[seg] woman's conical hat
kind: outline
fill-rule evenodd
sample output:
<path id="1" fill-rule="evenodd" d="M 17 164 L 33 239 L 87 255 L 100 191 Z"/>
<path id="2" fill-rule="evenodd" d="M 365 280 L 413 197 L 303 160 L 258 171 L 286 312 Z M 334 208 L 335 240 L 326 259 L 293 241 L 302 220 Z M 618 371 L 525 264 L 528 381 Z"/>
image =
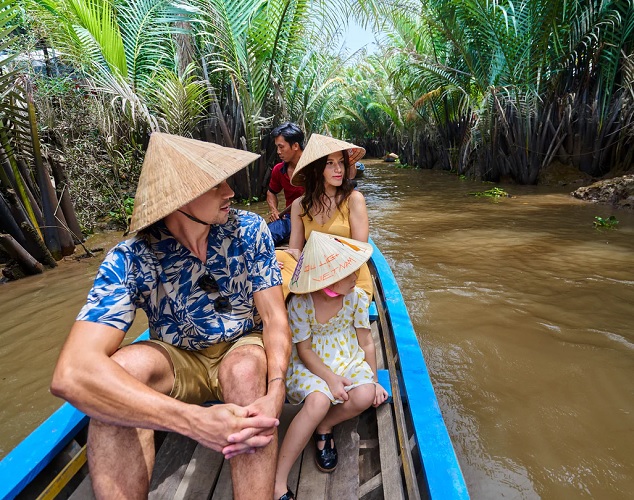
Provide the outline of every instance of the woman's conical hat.
<path id="1" fill-rule="evenodd" d="M 365 155 L 365 149 L 351 143 L 314 133 L 311 136 L 294 170 L 291 180 L 291 184 L 295 186 L 304 186 L 305 177 L 305 172 L 301 172 L 305 167 L 316 160 L 335 152 L 347 150 L 349 157 L 349 164 L 353 165 Z"/>
<path id="2" fill-rule="evenodd" d="M 131 222 L 130 231 L 138 231 L 165 217 L 195 199 L 245 167 L 261 155 L 250 152 L 226 147 L 215 144 L 154 131 L 151 136 L 145 157 L 135 197 L 135 202 Z"/>
<path id="3" fill-rule="evenodd" d="M 368 243 L 316 231 L 312 231 L 301 254 L 289 285 L 289 289 L 292 293 L 301 294 L 313 292 L 327 287 L 357 271 L 371 256 L 374 248 Z"/>

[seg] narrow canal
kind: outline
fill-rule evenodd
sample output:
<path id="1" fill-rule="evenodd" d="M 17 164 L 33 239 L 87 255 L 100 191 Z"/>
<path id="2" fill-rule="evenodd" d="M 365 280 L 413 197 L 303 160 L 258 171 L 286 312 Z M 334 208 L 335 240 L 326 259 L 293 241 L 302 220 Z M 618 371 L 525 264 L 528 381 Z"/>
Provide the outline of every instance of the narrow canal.
<path id="1" fill-rule="evenodd" d="M 495 201 L 468 195 L 492 187 L 437 172 L 398 169 L 389 163 L 370 161 L 358 185 L 367 198 L 372 237 L 393 267 L 421 343 L 434 386 L 473 499 L 510 498 L 631 498 L 634 483 L 634 214 L 576 201 L 567 194 L 573 188 L 502 186 L 513 196 Z M 60 404 L 47 390 L 56 355 L 87 293 L 100 259 L 69 262 L 40 276 L 0 286 L 0 379 L 2 383 L 2 405 L 0 409 L 0 458 Z M 598 231 L 593 226 L 593 217 L 615 215 L 620 221 L 617 231 Z M 113 245 L 121 234 L 109 234 L 89 240 L 89 247 Z M 142 314 L 127 338 L 132 339 L 144 329 Z M 252 208 L 262 214 L 266 209 L 263 205 Z"/>

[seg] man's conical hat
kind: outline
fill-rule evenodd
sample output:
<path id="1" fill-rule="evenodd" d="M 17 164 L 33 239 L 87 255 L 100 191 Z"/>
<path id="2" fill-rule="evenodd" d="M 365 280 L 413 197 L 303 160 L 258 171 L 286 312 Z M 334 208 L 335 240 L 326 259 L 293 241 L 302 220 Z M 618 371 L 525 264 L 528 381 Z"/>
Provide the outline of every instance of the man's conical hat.
<path id="1" fill-rule="evenodd" d="M 316 231 L 312 231 L 301 254 L 289 285 L 290 293 L 303 294 L 313 292 L 328 287 L 355 272 L 369 259 L 373 251 L 372 246 L 368 243 Z"/>
<path id="2" fill-rule="evenodd" d="M 138 231 L 165 217 L 195 199 L 245 167 L 258 158 L 258 154 L 170 134 L 155 132 L 151 135 L 135 197 L 135 202 L 131 222 L 130 231 Z"/>
<path id="3" fill-rule="evenodd" d="M 348 142 L 322 135 L 313 133 L 310 138 L 294 170 L 291 180 L 291 184 L 295 186 L 303 186 L 305 181 L 305 174 L 302 170 L 316 160 L 335 152 L 347 150 L 349 158 L 349 164 L 353 165 L 365 155 L 365 149 Z"/>

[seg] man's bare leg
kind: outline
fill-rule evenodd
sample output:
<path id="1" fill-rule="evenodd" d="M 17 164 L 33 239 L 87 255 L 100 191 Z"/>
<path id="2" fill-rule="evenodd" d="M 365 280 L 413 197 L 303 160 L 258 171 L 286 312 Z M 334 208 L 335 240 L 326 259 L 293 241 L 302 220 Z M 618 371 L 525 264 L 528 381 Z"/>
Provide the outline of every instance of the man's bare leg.
<path id="1" fill-rule="evenodd" d="M 94 420 L 90 423 L 88 439 L 88 460 L 93 490 L 97 499 L 147 499 L 154 462 L 154 434 L 153 430 L 130 428 L 113 426 Z M 125 443 L 124 447 L 116 443 Z"/>
<path id="2" fill-rule="evenodd" d="M 266 378 L 267 368 L 265 351 L 261 347 L 253 345 L 246 345 L 238 348 L 228 354 L 222 361 L 219 376 L 225 402 L 247 406 L 266 393 Z M 277 452 L 277 431 L 275 437 L 271 443 L 263 448 L 259 448 L 254 454 L 240 454 L 230 460 L 231 465 L 234 499 L 238 500 L 254 498 L 254 492 L 257 492 L 257 498 L 273 498 L 273 489 L 275 473 Z"/>
<path id="3" fill-rule="evenodd" d="M 97 499 L 147 499 L 150 481 L 154 464 L 155 453 L 154 446 L 154 430 L 115 426 L 92 419 L 89 427 L 88 442 L 88 460 L 93 489 Z M 172 364 L 166 352 L 158 346 L 150 344 L 136 344 L 122 348 L 111 357 L 134 377 L 156 390 L 169 395 L 174 381 Z"/>

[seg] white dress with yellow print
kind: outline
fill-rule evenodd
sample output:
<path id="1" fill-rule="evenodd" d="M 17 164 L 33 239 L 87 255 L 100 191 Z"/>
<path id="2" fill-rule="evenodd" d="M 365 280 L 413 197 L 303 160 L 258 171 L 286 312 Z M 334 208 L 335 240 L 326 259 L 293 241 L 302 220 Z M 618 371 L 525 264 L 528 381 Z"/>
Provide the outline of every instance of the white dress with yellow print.
<path id="1" fill-rule="evenodd" d="M 373 382 L 373 373 L 357 340 L 356 328 L 370 328 L 369 317 L 369 299 L 362 289 L 356 288 L 344 297 L 342 309 L 326 323 L 322 324 L 316 321 L 313 302 L 310 294 L 293 295 L 288 304 L 289 322 L 293 340 L 292 356 L 286 375 L 287 396 L 289 401 L 295 404 L 301 403 L 310 393 L 318 391 L 327 395 L 333 403 L 342 403 L 342 400 L 335 400 L 326 382 L 309 371 L 302 362 L 297 353 L 296 344 L 305 340 L 312 336 L 312 349 L 335 374 L 349 378 L 354 382 L 345 389 L 349 390 L 357 386 Z"/>

